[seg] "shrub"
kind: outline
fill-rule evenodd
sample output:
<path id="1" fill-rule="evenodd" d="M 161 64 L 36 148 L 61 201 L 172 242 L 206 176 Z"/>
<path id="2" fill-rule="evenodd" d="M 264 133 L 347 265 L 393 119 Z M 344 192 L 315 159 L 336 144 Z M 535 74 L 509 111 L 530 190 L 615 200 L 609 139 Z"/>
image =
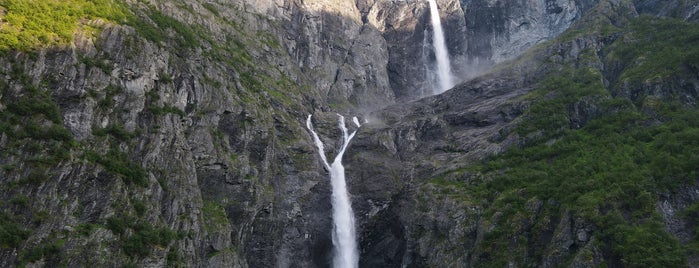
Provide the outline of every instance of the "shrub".
<path id="1" fill-rule="evenodd" d="M 101 70 L 106 74 L 110 74 L 113 69 L 113 68 L 107 61 L 90 57 L 80 57 L 81 62 L 85 64 L 88 69 L 94 67 L 95 67 Z"/>
<path id="2" fill-rule="evenodd" d="M 62 123 L 62 118 L 59 107 L 52 101 L 48 95 L 39 93 L 29 90 L 26 95 L 19 98 L 11 102 L 7 103 L 7 111 L 19 116 L 28 116 L 43 115 L 52 122 L 58 124 Z"/>
<path id="3" fill-rule="evenodd" d="M 29 237 L 30 231 L 26 229 L 18 223 L 16 219 L 10 215 L 0 211 L 0 248 L 13 248 L 17 247 L 25 240 Z"/>
<path id="4" fill-rule="evenodd" d="M 88 152 L 86 156 L 89 161 L 95 162 L 101 165 L 110 173 L 120 175 L 126 184 L 135 184 L 139 186 L 146 187 L 148 184 L 148 174 L 144 168 L 128 159 L 128 155 L 112 148 L 106 155 L 100 155 L 94 152 Z"/>
<path id="5" fill-rule="evenodd" d="M 113 106 L 114 104 L 114 99 L 112 98 L 118 94 L 120 94 L 125 91 L 122 87 L 113 85 L 108 85 L 104 90 L 105 94 L 104 99 L 103 99 L 98 102 L 98 106 L 104 108 L 108 108 Z"/>
<path id="6" fill-rule="evenodd" d="M 179 239 L 177 233 L 168 228 L 155 228 L 149 224 L 141 222 L 129 217 L 111 217 L 107 219 L 107 228 L 120 237 L 121 242 L 121 246 L 125 253 L 130 256 L 148 256 L 151 250 L 151 246 L 168 246 L 169 243 L 175 239 Z M 126 230 L 127 228 L 133 231 L 129 236 L 126 236 Z"/>
<path id="7" fill-rule="evenodd" d="M 44 258 L 51 259 L 60 256 L 61 250 L 63 244 L 62 240 L 45 245 L 40 245 L 29 250 L 25 251 L 20 254 L 20 259 L 22 263 L 34 262 Z"/>
<path id="8" fill-rule="evenodd" d="M 147 110 L 156 115 L 175 114 L 181 116 L 186 116 L 185 112 L 178 108 L 173 106 L 166 105 L 162 107 L 156 106 L 149 106 Z"/>
<path id="9" fill-rule="evenodd" d="M 121 141 L 126 141 L 131 139 L 135 137 L 138 133 L 138 131 L 134 132 L 130 132 L 126 130 L 120 125 L 113 124 L 106 127 L 107 128 L 95 129 L 92 131 L 95 136 L 101 136 L 110 135 L 115 138 Z"/>
<path id="10" fill-rule="evenodd" d="M 135 28 L 138 33 L 145 38 L 155 43 L 160 43 L 171 39 L 167 31 L 168 29 L 175 32 L 173 38 L 178 46 L 182 48 L 192 48 L 200 46 L 196 31 L 190 26 L 181 22 L 154 9 L 148 9 L 145 13 L 143 18 L 137 19 L 131 19 L 126 23 Z M 155 25 L 148 23 L 146 17 L 155 23 Z"/>
<path id="11" fill-rule="evenodd" d="M 100 225 L 91 223 L 82 223 L 84 224 L 80 224 L 76 227 L 76 231 L 83 236 L 89 236 L 93 231 L 99 227 L 100 227 Z"/>
<path id="12" fill-rule="evenodd" d="M 123 4 L 110 0 L 94 0 L 90 1 L 72 0 L 0 0 L 0 6 L 4 7 L 6 13 L 3 18 L 6 23 L 0 33 L 0 52 L 11 50 L 28 51 L 38 48 L 65 44 L 72 41 L 73 33 L 80 27 L 81 20 L 99 18 L 119 22 L 126 18 L 127 11 Z"/>

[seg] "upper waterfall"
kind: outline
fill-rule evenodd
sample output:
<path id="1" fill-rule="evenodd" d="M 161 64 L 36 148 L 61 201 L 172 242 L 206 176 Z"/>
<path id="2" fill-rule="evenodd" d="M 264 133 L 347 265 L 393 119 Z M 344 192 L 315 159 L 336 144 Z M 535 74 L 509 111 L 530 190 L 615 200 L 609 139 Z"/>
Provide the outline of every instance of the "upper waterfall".
<path id="1" fill-rule="evenodd" d="M 441 20 L 436 2 L 436 0 L 429 0 L 431 21 L 433 32 L 433 46 L 437 62 L 437 74 L 439 82 L 439 87 L 435 90 L 434 94 L 439 94 L 454 86 L 448 50 L 447 49 L 444 34 L 441 23 Z"/>

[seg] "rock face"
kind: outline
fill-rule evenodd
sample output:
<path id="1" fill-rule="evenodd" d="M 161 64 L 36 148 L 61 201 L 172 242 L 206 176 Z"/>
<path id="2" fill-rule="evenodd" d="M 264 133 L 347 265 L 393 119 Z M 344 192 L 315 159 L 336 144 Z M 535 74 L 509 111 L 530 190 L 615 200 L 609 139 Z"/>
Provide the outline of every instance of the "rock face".
<path id="1" fill-rule="evenodd" d="M 462 0 L 461 4 L 465 14 L 468 40 L 468 55 L 470 60 L 478 62 L 500 62 L 517 56 L 530 47 L 556 36 L 565 30 L 587 10 L 599 1 L 560 1 L 548 0 L 524 2 L 510 1 L 474 1 Z"/>
<path id="2" fill-rule="evenodd" d="M 299 67 L 315 81 L 314 87 L 322 94 L 327 94 L 331 104 L 344 105 L 349 102 L 357 109 L 363 110 L 367 109 L 371 110 L 393 101 L 394 97 L 387 79 L 386 68 L 388 61 L 386 44 L 376 29 L 362 23 L 359 11 L 353 1 L 306 1 L 292 16 L 291 20 L 285 27 L 287 40 L 285 45 Z"/>
<path id="3" fill-rule="evenodd" d="M 281 13 L 292 21 L 286 25 L 287 47 L 297 62 L 316 82 L 315 86 L 330 95 L 332 102 L 339 103 L 349 98 L 355 106 L 371 110 L 395 99 L 405 101 L 432 94 L 435 77 L 435 58 L 431 44 L 432 32 L 427 1 L 382 1 L 366 0 L 362 1 L 342 1 L 330 3 L 315 1 L 299 3 L 291 1 L 274 5 L 251 3 L 254 8 L 276 17 Z M 565 30 L 597 1 L 537 1 L 533 3 L 441 0 L 438 4 L 443 21 L 454 74 L 458 81 L 469 79 L 483 72 L 493 64 L 516 57 L 532 46 L 556 36 Z M 364 62 L 352 62 L 364 58 Z"/>
<path id="4" fill-rule="evenodd" d="M 0 239 L 0 266 L 73 267 L 77 266 L 198 267 L 329 267 L 332 259 L 330 185 L 304 124 L 307 114 L 314 114 L 314 123 L 331 157 L 339 146 L 335 112 L 361 114 L 366 121 L 345 156 L 361 251 L 360 267 L 470 267 L 489 257 L 486 240 L 502 213 L 488 213 L 489 205 L 450 196 L 461 189 L 430 184 L 429 180 L 529 141 L 513 130 L 533 103 L 523 97 L 539 86 L 541 78 L 566 66 L 586 66 L 605 73 L 606 83 L 624 97 L 651 95 L 662 98 L 668 87 L 684 94 L 686 105 L 696 104 L 697 78 L 639 87 L 623 86 L 615 70 L 625 67 L 602 56 L 604 47 L 616 41 L 593 35 L 539 47 L 511 62 L 489 69 L 494 64 L 522 55 L 526 50 L 583 22 L 588 10 L 632 17 L 642 13 L 696 20 L 696 8 L 687 4 L 665 5 L 650 1 L 537 1 L 531 2 L 438 0 L 456 76 L 466 81 L 443 95 L 423 98 L 434 83 L 430 73 L 434 63 L 427 1 L 369 0 L 235 0 L 227 1 L 126 1 L 134 16 L 129 24 L 89 20 L 66 46 L 7 52 L 0 57 L 0 178 Z M 525 208 L 533 216 L 513 230 L 538 244 L 522 245 L 508 265 L 562 266 L 587 267 L 605 263 L 607 256 L 596 244 L 597 234 L 592 226 L 552 200 L 527 199 Z M 669 194 L 659 206 L 673 234 L 686 238 L 691 232 L 672 210 L 697 201 L 694 193 Z M 584 100 L 570 108 L 571 128 L 580 128 L 600 113 L 596 100 Z M 468 172 L 443 178 L 468 184 L 482 179 Z"/>
<path id="5" fill-rule="evenodd" d="M 466 80 L 482 73 L 493 64 L 516 57 L 532 46 L 556 36 L 565 30 L 597 1 L 538 1 L 530 2 L 494 1 L 469 1 L 441 0 L 437 1 L 443 21 L 447 44 L 452 64 L 452 69 L 457 80 Z M 437 78 L 433 75 L 435 68 L 435 57 L 431 46 L 432 30 L 429 21 L 428 4 L 424 1 L 364 1 L 359 4 L 364 20 L 382 32 L 389 46 L 388 73 L 393 91 L 399 100 L 411 100 L 421 96 L 431 95 Z M 415 64 L 405 64 L 406 60 Z"/>

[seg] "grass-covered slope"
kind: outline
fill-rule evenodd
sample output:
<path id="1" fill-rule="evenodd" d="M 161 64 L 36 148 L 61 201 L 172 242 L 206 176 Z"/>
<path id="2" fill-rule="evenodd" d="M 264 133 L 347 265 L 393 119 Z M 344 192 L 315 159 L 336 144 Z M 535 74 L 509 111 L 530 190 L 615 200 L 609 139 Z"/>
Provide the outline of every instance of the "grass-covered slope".
<path id="1" fill-rule="evenodd" d="M 687 264 L 687 257 L 698 254 L 699 233 L 694 228 L 697 222 L 697 205 L 691 206 L 673 215 L 663 215 L 659 209 L 661 198 L 688 187 L 695 187 L 699 174 L 699 111 L 696 107 L 699 65 L 699 25 L 676 20 L 641 16 L 619 26 L 605 25 L 572 32 L 548 44 L 599 40 L 601 47 L 584 49 L 572 62 L 551 56 L 549 64 L 556 67 L 538 83 L 537 89 L 522 98 L 531 105 L 514 130 L 524 141 L 523 145 L 488 159 L 481 164 L 452 171 L 429 182 L 451 198 L 484 205 L 483 221 L 487 227 L 479 247 L 472 252 L 474 265 L 486 267 L 501 267 L 511 263 L 519 265 L 539 265 L 547 261 L 542 257 L 553 255 L 551 245 L 559 234 L 550 229 L 565 217 L 571 218 L 590 233 L 593 247 L 578 249 L 580 243 L 571 243 L 567 250 L 580 251 L 592 264 L 633 267 L 681 267 Z M 664 217 L 678 217 L 694 235 L 692 241 L 682 243 L 668 231 Z M 570 255 L 566 262 L 574 261 Z"/>
<path id="2" fill-rule="evenodd" d="M 112 0 L 96 0 L 92 1 L 72 0 L 1 0 L 0 5 L 0 17 L 2 21 L 0 25 L 0 51 L 16 50 L 27 51 L 38 48 L 67 44 L 73 39 L 73 35 L 79 30 L 85 30 L 92 31 L 88 21 L 98 19 L 120 22 L 126 19 L 128 13 L 126 7 L 122 4 Z"/>

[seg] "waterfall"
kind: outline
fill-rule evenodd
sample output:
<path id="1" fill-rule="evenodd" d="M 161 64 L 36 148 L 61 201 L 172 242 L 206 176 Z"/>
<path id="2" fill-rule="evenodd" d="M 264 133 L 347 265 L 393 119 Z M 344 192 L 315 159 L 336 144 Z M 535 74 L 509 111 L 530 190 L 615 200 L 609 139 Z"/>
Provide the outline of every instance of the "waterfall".
<path id="1" fill-rule="evenodd" d="M 333 226 L 332 237 L 332 241 L 334 246 L 333 267 L 338 268 L 354 268 L 358 267 L 359 256 L 356 238 L 355 225 L 355 221 L 348 192 L 346 185 L 344 167 L 342 164 L 342 157 L 356 131 L 349 135 L 345 122 L 344 117 L 338 114 L 339 118 L 339 126 L 343 135 L 343 143 L 332 164 L 329 164 L 324 152 L 324 146 L 318 135 L 314 130 L 311 121 L 312 115 L 308 115 L 306 126 L 311 132 L 319 153 L 324 165 L 330 172 L 332 191 Z M 353 121 L 356 126 L 360 127 L 359 120 L 353 116 Z"/>
<path id="2" fill-rule="evenodd" d="M 452 87 L 453 85 L 449 56 L 446 45 L 440 17 L 436 2 L 436 0 L 428 0 L 430 8 L 431 22 L 433 30 L 433 46 L 437 62 L 437 73 L 439 81 L 439 90 L 435 94 L 441 93 Z"/>
<path id="3" fill-rule="evenodd" d="M 435 68 L 429 62 L 429 53 L 434 49 L 430 41 L 428 28 L 423 31 L 423 39 L 421 51 L 421 60 L 425 66 L 425 85 L 420 87 L 420 93 L 419 97 L 423 97 L 435 94 L 439 91 L 439 87 L 438 82 L 435 76 L 436 71 L 434 70 Z"/>

